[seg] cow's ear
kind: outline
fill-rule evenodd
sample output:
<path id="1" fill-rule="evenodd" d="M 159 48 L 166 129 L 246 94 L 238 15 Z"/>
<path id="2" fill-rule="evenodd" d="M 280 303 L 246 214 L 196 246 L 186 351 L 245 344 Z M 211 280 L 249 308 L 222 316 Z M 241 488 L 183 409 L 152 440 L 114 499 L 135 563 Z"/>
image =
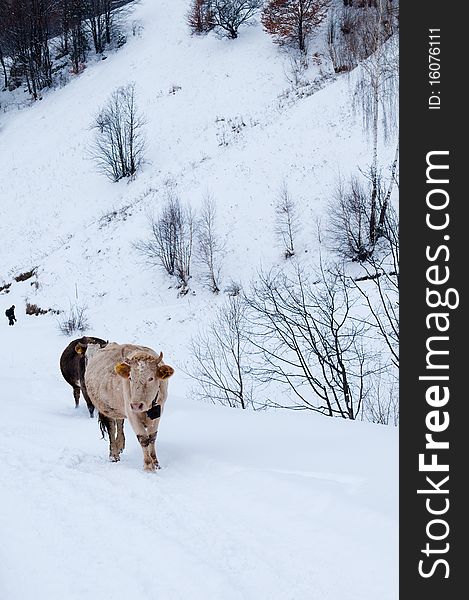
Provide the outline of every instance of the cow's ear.
<path id="1" fill-rule="evenodd" d="M 158 378 L 163 380 L 168 378 L 172 376 L 174 374 L 174 370 L 171 366 L 167 365 L 162 365 L 157 368 L 157 373 L 156 373 Z"/>
<path id="2" fill-rule="evenodd" d="M 79 343 L 76 344 L 75 348 L 75 352 L 80 355 L 82 355 L 86 353 L 87 346 L 79 342 Z"/>
<path id="3" fill-rule="evenodd" d="M 124 362 L 120 362 L 115 365 L 114 369 L 116 373 L 120 376 L 124 378 L 129 378 L 130 374 L 130 365 Z"/>

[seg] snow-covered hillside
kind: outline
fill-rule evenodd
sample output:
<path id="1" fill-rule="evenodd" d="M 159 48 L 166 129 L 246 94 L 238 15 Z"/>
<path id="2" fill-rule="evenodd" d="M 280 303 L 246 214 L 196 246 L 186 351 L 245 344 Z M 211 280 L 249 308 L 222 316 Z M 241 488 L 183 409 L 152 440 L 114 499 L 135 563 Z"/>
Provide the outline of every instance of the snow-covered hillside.
<path id="1" fill-rule="evenodd" d="M 57 359 L 64 343 L 37 319 L 2 332 L 2 413 L 0 441 L 0 483 L 1 495 L 0 598 L 18 600 L 32 596 L 46 600 L 140 599 L 145 600 L 278 600 L 390 600 L 397 597 L 397 532 L 396 523 L 397 483 L 396 429 L 362 423 L 353 424 L 305 413 L 239 411 L 196 403 L 172 392 L 161 424 L 158 453 L 163 469 L 152 475 L 141 471 L 141 448 L 127 426 L 127 447 L 119 464 L 107 461 L 107 442 L 100 439 L 96 421 L 89 419 L 85 404 L 75 411 L 71 390 L 57 373 Z"/>
<path id="2" fill-rule="evenodd" d="M 12 283 L 1 295 L 2 418 L 0 425 L 0 599 L 11 600 L 35 597 L 53 599 L 244 600 L 390 600 L 397 597 L 397 431 L 387 427 L 325 418 L 310 413 L 236 411 L 194 401 L 186 372 L 189 339 L 210 317 L 226 295 L 212 296 L 194 271 L 190 294 L 178 299 L 174 284 L 165 273 L 146 267 L 133 244 L 148 235 L 148 219 L 171 190 L 197 209 L 208 192 L 216 201 L 220 231 L 227 244 L 222 274 L 223 288 L 233 280 L 248 283 L 261 265 L 268 268 L 283 261 L 274 233 L 274 203 L 284 181 L 301 207 L 303 225 L 298 246 L 302 261 L 317 256 L 317 220 L 323 217 L 338 176 L 369 164 L 370 147 L 351 102 L 351 79 L 332 76 L 327 56 L 319 56 L 305 75 L 319 91 L 299 100 L 288 81 L 289 61 L 258 25 L 242 29 L 238 40 L 190 36 L 184 19 L 188 0 L 141 0 L 130 18 L 142 24 L 123 48 L 90 67 L 61 90 L 50 91 L 30 108 L 2 115 L 0 125 L 0 286 Z M 164 351 L 165 360 L 176 369 L 159 435 L 159 457 L 164 468 L 154 476 L 141 472 L 141 450 L 130 428 L 126 428 L 128 444 L 120 464 L 107 463 L 107 446 L 83 405 L 75 412 L 71 390 L 58 371 L 59 354 L 70 341 L 59 334 L 55 315 L 26 316 L 25 301 L 65 312 L 76 301 L 88 307 L 90 334 L 114 341 L 145 344 Z M 134 81 L 138 105 L 147 122 L 146 166 L 133 182 L 112 183 L 98 173 L 89 155 L 92 119 L 116 88 Z M 9 328 L 2 312 L 12 304 L 16 304 L 18 323 Z M 36 266 L 38 276 L 18 283 L 13 278 Z M 392 145 L 383 146 L 383 155 L 393 156 Z"/>

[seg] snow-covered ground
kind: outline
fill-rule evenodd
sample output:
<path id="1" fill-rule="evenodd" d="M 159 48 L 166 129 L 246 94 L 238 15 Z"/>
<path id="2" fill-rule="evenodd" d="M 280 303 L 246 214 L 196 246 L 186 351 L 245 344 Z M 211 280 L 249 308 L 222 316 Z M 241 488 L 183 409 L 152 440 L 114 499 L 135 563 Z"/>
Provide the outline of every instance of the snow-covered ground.
<path id="1" fill-rule="evenodd" d="M 101 439 L 96 421 L 90 419 L 84 403 L 75 411 L 71 389 L 61 378 L 56 364 L 64 343 L 37 319 L 6 329 L 2 334 L 2 417 L 0 427 L 0 533 L 0 597 L 5 600 L 22 600 L 31 596 L 46 600 L 126 600 L 132 598 L 155 600 L 365 600 L 397 598 L 397 455 L 397 431 L 393 428 L 330 419 L 306 413 L 240 411 L 197 403 L 171 392 L 160 428 L 158 453 L 163 468 L 155 474 L 143 473 L 141 448 L 127 425 L 127 446 L 120 463 L 109 463 L 107 442 Z"/>
<path id="2" fill-rule="evenodd" d="M 332 78 L 326 55 L 305 74 L 311 81 L 326 74 L 322 90 L 301 100 L 286 94 L 289 61 L 258 25 L 242 29 L 238 40 L 190 37 L 184 21 L 187 0 L 142 0 L 131 17 L 142 24 L 142 32 L 105 61 L 92 65 L 63 89 L 46 93 L 33 107 L 0 116 L 0 285 L 12 283 L 8 293 L 0 293 L 1 420 L 0 427 L 0 599 L 19 600 L 32 595 L 49 600 L 141 599 L 158 600 L 390 600 L 397 597 L 397 431 L 393 428 L 284 411 L 246 412 L 195 402 L 186 373 L 189 337 L 212 315 L 225 296 L 214 297 L 203 286 L 195 268 L 190 294 L 180 299 L 167 275 L 144 266 L 132 243 L 148 236 L 147 219 L 171 190 L 197 208 L 208 191 L 217 203 L 219 228 L 226 241 L 223 287 L 233 280 L 248 283 L 261 265 L 269 267 L 283 260 L 274 235 L 274 203 L 284 181 L 301 207 L 303 226 L 298 245 L 301 260 L 314 260 L 317 254 L 317 220 L 322 218 L 338 176 L 369 164 L 370 149 L 350 100 L 353 78 Z M 176 369 L 159 435 L 159 457 L 164 469 L 153 475 L 141 472 L 141 448 L 127 425 L 127 447 L 120 464 L 110 464 L 96 421 L 89 419 L 84 405 L 75 411 L 71 389 L 61 378 L 57 361 L 69 340 L 58 333 L 56 316 L 25 316 L 25 301 L 66 311 L 76 300 L 88 306 L 90 334 L 119 342 L 142 343 L 164 351 L 166 361 Z M 138 104 L 147 121 L 147 164 L 134 182 L 113 184 L 98 173 L 88 155 L 93 117 L 116 87 L 135 81 Z M 19 323 L 9 328 L 2 312 L 14 303 Z M 14 277 L 37 266 L 37 278 L 15 283 Z M 228 120 L 246 124 L 233 134 Z M 382 154 L 394 154 L 390 143 Z"/>

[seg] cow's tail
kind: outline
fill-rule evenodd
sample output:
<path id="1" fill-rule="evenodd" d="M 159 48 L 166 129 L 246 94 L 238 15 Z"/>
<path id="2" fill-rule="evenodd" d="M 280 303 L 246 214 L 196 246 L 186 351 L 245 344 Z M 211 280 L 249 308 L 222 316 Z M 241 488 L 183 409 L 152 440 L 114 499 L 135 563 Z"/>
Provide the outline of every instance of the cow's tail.
<path id="1" fill-rule="evenodd" d="M 105 438 L 107 433 L 107 435 L 109 439 L 110 420 L 109 418 L 100 412 L 98 414 L 98 420 L 99 426 L 102 436 L 103 440 Z"/>

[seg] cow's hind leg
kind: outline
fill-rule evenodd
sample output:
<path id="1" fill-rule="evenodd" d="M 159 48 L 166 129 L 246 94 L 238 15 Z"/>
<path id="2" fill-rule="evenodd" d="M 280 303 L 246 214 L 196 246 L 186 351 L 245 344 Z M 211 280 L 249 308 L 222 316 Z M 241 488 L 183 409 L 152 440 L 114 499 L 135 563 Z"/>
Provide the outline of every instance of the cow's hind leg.
<path id="1" fill-rule="evenodd" d="M 119 454 L 122 453 L 125 448 L 124 422 L 124 420 L 122 419 L 118 419 L 116 420 L 117 428 L 117 434 L 116 439 L 117 447 Z"/>
<path id="2" fill-rule="evenodd" d="M 95 408 L 87 392 L 87 391 L 84 379 L 84 372 L 80 377 L 80 385 L 82 393 L 87 405 L 89 411 L 90 417 L 91 418 L 93 418 L 94 414 L 94 410 Z"/>
<path id="3" fill-rule="evenodd" d="M 80 392 L 80 386 L 75 384 L 72 384 L 73 389 L 73 393 L 75 401 L 75 408 L 78 408 L 79 404 Z"/>
<path id="4" fill-rule="evenodd" d="M 99 421 L 100 429 L 104 437 L 106 432 L 109 439 L 109 457 L 111 461 L 116 462 L 120 461 L 120 451 L 119 453 L 116 437 L 116 420 L 110 418 L 99 412 Z"/>
<path id="5" fill-rule="evenodd" d="M 83 387 L 82 390 L 83 395 L 85 399 L 88 409 L 90 417 L 91 418 L 95 417 L 94 416 L 94 410 L 95 408 L 89 397 L 87 393 L 86 388 Z"/>

